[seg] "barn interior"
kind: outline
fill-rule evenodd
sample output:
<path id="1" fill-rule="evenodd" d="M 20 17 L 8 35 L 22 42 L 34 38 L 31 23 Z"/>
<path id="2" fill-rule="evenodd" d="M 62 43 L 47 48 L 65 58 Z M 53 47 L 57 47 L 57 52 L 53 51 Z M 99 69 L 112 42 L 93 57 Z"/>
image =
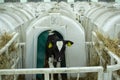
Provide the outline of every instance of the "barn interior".
<path id="1" fill-rule="evenodd" d="M 0 0 L 0 80 L 120 80 L 120 0 Z M 72 47 L 70 43 L 65 46 L 64 55 L 64 59 L 60 62 L 60 66 L 56 66 L 52 63 L 53 67 L 50 67 L 49 58 L 47 61 L 45 57 L 49 55 L 46 52 L 46 47 L 50 31 L 54 31 L 54 35 L 55 33 L 59 39 L 63 41 L 67 40 L 73 42 Z M 64 73 L 67 77 L 60 78 Z M 46 62 L 49 66 L 45 67 Z M 51 48 L 51 44 L 47 46 Z M 57 75 L 52 76 L 56 73 Z M 55 61 L 56 63 L 60 61 Z M 55 48 L 52 49 L 55 50 Z M 55 52 L 58 53 L 60 52 Z"/>

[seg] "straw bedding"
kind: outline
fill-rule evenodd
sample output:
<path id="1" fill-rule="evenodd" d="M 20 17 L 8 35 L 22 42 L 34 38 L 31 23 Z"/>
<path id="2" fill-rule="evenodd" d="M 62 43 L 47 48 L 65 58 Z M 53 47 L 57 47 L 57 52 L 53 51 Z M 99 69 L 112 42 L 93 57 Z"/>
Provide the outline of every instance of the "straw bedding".
<path id="1" fill-rule="evenodd" d="M 0 49 L 6 45 L 7 42 L 8 44 L 8 40 L 9 42 L 12 37 L 13 36 L 6 32 L 4 33 L 0 36 Z"/>
<path id="2" fill-rule="evenodd" d="M 120 57 L 120 49 L 118 45 L 119 45 L 120 41 L 117 39 L 110 39 L 110 37 L 106 36 L 105 36 L 99 32 L 97 30 L 96 32 L 97 36 L 99 39 L 99 40 L 103 42 L 103 46 L 107 47 L 107 48 L 119 57 Z M 110 63 L 110 58 L 107 53 L 104 49 L 102 49 L 103 51 L 102 50 L 103 54 L 102 55 L 105 60 L 105 66 Z M 118 75 L 120 75 L 120 70 L 117 71 Z M 98 47 L 98 44 L 97 45 Z"/>
<path id="3" fill-rule="evenodd" d="M 10 63 L 12 54 L 14 56 L 13 52 L 16 50 L 15 45 L 17 43 L 13 42 L 8 49 L 8 54 L 5 54 L 5 52 L 0 55 L 0 62 L 1 66 L 0 64 L 0 69 L 5 69 L 10 68 L 10 67 L 12 63 L 11 61 Z M 4 32 L 1 36 L 0 34 L 0 49 L 1 49 L 10 41 L 13 36 L 13 35 L 10 34 L 5 32 L 5 34 Z"/>
<path id="4" fill-rule="evenodd" d="M 118 45 L 119 45 L 119 40 L 117 39 L 111 39 L 107 36 L 103 36 L 100 32 L 96 31 L 98 37 L 100 41 L 102 41 L 105 47 L 106 47 L 118 56 L 120 57 L 120 49 Z"/>
<path id="5" fill-rule="evenodd" d="M 12 60 L 15 55 L 15 52 L 13 51 L 17 51 L 16 50 L 15 46 L 16 42 L 13 42 L 8 49 L 8 54 L 5 53 L 7 52 L 2 53 L 0 56 L 0 69 L 10 69 L 13 63 L 13 61 Z M 0 49 L 2 49 L 12 38 L 14 36 L 9 33 L 6 32 L 1 35 L 0 36 Z M 14 76 L 13 78 L 13 75 L 6 75 L 8 76 L 4 75 L 2 77 L 3 80 L 13 80 Z"/>

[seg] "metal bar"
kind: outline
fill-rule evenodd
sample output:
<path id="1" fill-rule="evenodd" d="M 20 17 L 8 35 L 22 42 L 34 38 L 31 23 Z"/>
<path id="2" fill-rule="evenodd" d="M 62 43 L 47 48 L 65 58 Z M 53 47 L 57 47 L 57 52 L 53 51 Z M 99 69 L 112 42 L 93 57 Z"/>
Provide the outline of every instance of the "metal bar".
<path id="1" fill-rule="evenodd" d="M 18 43 L 18 45 L 23 46 L 27 45 L 23 42 L 24 43 Z"/>
<path id="2" fill-rule="evenodd" d="M 103 70 L 102 70 L 98 72 L 98 80 L 103 80 Z"/>
<path id="3" fill-rule="evenodd" d="M 104 80 L 112 80 L 112 72 L 105 72 L 104 75 Z"/>
<path id="4" fill-rule="evenodd" d="M 77 72 L 77 79 L 75 80 L 79 80 L 80 76 L 79 72 L 78 74 Z"/>
<path id="5" fill-rule="evenodd" d="M 98 67 L 78 67 L 64 68 L 39 68 L 35 69 L 37 68 L 27 69 L 4 69 L 0 70 L 0 75 L 6 75 L 19 74 L 39 74 L 52 73 L 78 73 L 82 72 L 80 73 L 91 72 L 99 72 L 103 70 L 104 69 L 100 66 Z"/>
<path id="6" fill-rule="evenodd" d="M 49 80 L 49 73 L 45 73 L 44 75 L 44 79 L 47 80 Z"/>
<path id="7" fill-rule="evenodd" d="M 114 58 L 112 56 L 110 60 L 112 66 L 113 65 L 115 64 Z"/>
<path id="8" fill-rule="evenodd" d="M 19 66 L 21 69 L 22 65 L 22 49 L 21 48 L 23 47 L 19 46 L 18 54 L 20 59 L 19 64 L 20 64 Z"/>
<path id="9" fill-rule="evenodd" d="M 86 45 L 94 45 L 96 43 L 92 42 L 85 42 Z"/>
<path id="10" fill-rule="evenodd" d="M 111 72 L 109 71 L 115 71 L 120 69 L 120 65 L 110 65 L 112 66 L 107 66 L 107 71 Z"/>
<path id="11" fill-rule="evenodd" d="M 14 75 L 14 80 L 16 80 L 16 75 Z"/>
<path id="12" fill-rule="evenodd" d="M 20 57 L 20 62 L 19 62 L 20 64 L 20 68 L 24 66 L 24 54 L 23 56 L 24 52 L 21 50 L 26 48 L 25 47 L 26 44 L 24 42 L 22 43 L 18 43 L 19 47 L 19 49 L 18 53 Z"/>
<path id="13" fill-rule="evenodd" d="M 13 67 L 14 69 L 17 64 L 20 58 L 18 56 L 11 68 L 13 69 Z"/>

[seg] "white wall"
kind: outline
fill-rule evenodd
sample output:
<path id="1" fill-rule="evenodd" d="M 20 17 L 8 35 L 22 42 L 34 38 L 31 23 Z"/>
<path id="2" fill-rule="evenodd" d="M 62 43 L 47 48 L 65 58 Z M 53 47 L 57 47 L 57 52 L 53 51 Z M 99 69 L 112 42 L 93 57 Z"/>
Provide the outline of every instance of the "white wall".
<path id="1" fill-rule="evenodd" d="M 93 2 L 98 2 L 98 0 L 90 0 Z"/>
<path id="2" fill-rule="evenodd" d="M 4 0 L 0 0 L 0 3 L 4 3 Z"/>
<path id="3" fill-rule="evenodd" d="M 74 2 L 74 0 L 67 0 L 67 2 Z"/>
<path id="4" fill-rule="evenodd" d="M 51 2 L 51 0 L 44 0 L 44 2 Z"/>
<path id="5" fill-rule="evenodd" d="M 23 2 L 27 2 L 27 0 L 20 0 L 20 2 L 25 3 Z"/>
<path id="6" fill-rule="evenodd" d="M 115 2 L 120 3 L 120 0 L 115 0 Z"/>

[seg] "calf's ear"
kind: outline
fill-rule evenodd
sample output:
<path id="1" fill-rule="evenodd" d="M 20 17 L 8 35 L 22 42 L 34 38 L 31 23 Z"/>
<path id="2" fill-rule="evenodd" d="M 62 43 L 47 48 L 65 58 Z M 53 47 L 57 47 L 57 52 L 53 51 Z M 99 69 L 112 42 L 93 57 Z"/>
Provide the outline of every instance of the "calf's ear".
<path id="1" fill-rule="evenodd" d="M 73 42 L 71 41 L 65 41 L 65 44 L 69 47 L 73 45 Z"/>
<path id="2" fill-rule="evenodd" d="M 48 48 L 52 48 L 53 46 L 54 45 L 50 42 L 49 41 Z"/>

